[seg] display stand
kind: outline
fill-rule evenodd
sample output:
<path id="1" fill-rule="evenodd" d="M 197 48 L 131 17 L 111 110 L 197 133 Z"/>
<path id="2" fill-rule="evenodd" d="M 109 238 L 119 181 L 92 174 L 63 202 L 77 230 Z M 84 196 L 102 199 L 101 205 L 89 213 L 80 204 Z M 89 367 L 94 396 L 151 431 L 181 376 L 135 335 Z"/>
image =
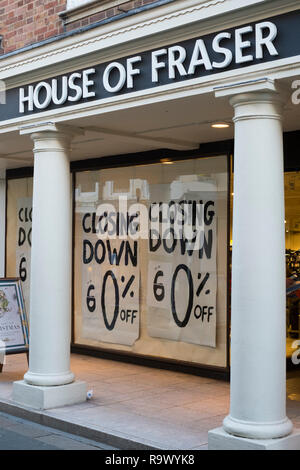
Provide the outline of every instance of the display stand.
<path id="1" fill-rule="evenodd" d="M 29 350 L 25 351 L 26 355 L 28 366 L 29 364 L 29 351 L 27 351 Z M 0 363 L 0 375 L 3 371 L 4 364 L 2 363 Z M 21 351 L 13 353 L 14 354 L 19 354 L 24 352 L 24 351 Z"/>
<path id="2" fill-rule="evenodd" d="M 0 374 L 3 370 L 4 360 L 5 355 L 25 353 L 29 362 L 29 345 L 28 322 L 25 307 L 23 294 L 20 279 L 16 278 L 2 278 L 0 281 Z M 3 360 L 1 360 L 1 355 L 3 356 Z"/>

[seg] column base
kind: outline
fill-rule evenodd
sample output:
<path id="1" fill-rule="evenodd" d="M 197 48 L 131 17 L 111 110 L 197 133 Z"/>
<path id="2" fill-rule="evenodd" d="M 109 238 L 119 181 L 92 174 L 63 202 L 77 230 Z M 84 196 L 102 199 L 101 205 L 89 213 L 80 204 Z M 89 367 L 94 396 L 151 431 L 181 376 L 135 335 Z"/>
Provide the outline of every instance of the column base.
<path id="1" fill-rule="evenodd" d="M 287 436 L 292 432 L 293 428 L 293 424 L 287 417 L 283 420 L 269 423 L 253 422 L 244 421 L 236 419 L 228 415 L 223 422 L 223 427 L 226 432 L 233 435 L 244 438 L 257 439 L 272 439 L 281 438 Z"/>
<path id="2" fill-rule="evenodd" d="M 48 387 L 53 386 L 57 386 L 69 384 L 73 382 L 75 377 L 71 371 L 65 373 L 59 374 L 40 374 L 32 372 L 29 370 L 25 373 L 24 378 L 25 382 L 31 385 Z"/>
<path id="3" fill-rule="evenodd" d="M 85 401 L 87 392 L 86 383 L 82 381 L 76 381 L 70 384 L 64 385 L 47 387 L 43 386 L 36 386 L 28 384 L 23 380 L 22 381 L 13 382 L 13 392 L 12 397 L 13 401 L 21 405 L 27 406 L 36 409 L 43 410 L 81 403 Z"/>
<path id="4" fill-rule="evenodd" d="M 240 437 L 229 434 L 221 427 L 208 432 L 208 449 L 211 450 L 300 450 L 300 429 L 296 429 L 288 436 L 277 439 L 252 439 Z"/>

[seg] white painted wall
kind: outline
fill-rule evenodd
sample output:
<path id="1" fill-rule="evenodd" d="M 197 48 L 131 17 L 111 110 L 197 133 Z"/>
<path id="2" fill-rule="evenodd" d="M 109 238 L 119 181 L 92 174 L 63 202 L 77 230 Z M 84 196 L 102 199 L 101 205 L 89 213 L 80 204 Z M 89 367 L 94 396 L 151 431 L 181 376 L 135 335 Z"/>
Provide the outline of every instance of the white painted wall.
<path id="1" fill-rule="evenodd" d="M 0 170 L 0 277 L 4 277 L 5 273 L 5 238 L 6 218 L 6 187 L 5 170 Z"/>

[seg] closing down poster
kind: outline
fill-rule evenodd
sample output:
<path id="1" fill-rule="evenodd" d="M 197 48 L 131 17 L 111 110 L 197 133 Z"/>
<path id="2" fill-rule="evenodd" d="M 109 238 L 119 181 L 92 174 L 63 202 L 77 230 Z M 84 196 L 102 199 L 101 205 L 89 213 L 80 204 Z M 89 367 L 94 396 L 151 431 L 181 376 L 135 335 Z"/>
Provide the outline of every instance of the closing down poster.
<path id="1" fill-rule="evenodd" d="M 193 176 L 182 181 L 176 181 L 160 191 L 160 199 L 152 202 L 149 214 L 150 223 L 149 246 L 149 256 L 147 298 L 148 310 L 147 323 L 149 336 L 196 344 L 205 346 L 216 347 L 216 324 L 217 264 L 216 259 L 217 231 L 217 191 L 216 182 L 212 179 Z"/>
<path id="2" fill-rule="evenodd" d="M 128 213 L 119 213 L 117 200 L 106 203 L 102 201 L 94 210 L 81 212 L 82 231 L 82 331 L 85 338 L 100 341 L 131 346 L 139 337 L 140 310 L 139 303 L 139 251 L 138 240 L 132 240 L 126 232 L 126 224 L 121 222 L 120 218 L 127 219 Z M 119 232 L 119 224 L 125 231 Z"/>

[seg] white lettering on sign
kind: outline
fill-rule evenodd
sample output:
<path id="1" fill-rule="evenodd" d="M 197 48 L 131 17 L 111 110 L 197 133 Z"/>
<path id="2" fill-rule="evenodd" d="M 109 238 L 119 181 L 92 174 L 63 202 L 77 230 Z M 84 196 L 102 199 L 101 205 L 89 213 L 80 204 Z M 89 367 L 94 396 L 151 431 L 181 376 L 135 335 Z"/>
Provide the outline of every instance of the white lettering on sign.
<path id="1" fill-rule="evenodd" d="M 178 73 L 182 76 L 188 75 L 183 64 L 186 58 L 186 51 L 184 47 L 180 46 L 173 46 L 168 49 L 168 55 L 169 75 L 169 79 L 175 79 L 175 69 L 177 69 Z M 178 55 L 176 58 L 176 53 L 178 53 Z"/>
<path id="2" fill-rule="evenodd" d="M 253 61 L 253 55 L 249 54 L 248 55 L 244 55 L 244 49 L 247 49 L 251 47 L 251 42 L 248 40 L 244 40 L 243 36 L 253 31 L 253 29 L 251 26 L 249 26 L 235 30 L 235 59 L 236 63 L 243 63 Z"/>
<path id="3" fill-rule="evenodd" d="M 165 83 L 166 74 L 169 80 L 187 76 L 191 78 L 201 70 L 206 71 L 221 70 L 232 64 L 242 64 L 264 59 L 267 53 L 270 57 L 279 55 L 274 43 L 278 33 L 276 25 L 269 21 L 264 21 L 252 26 L 244 26 L 228 32 L 219 32 L 211 39 L 196 39 L 192 48 L 181 45 L 175 45 L 163 48 L 150 52 L 148 58 L 144 62 L 141 55 L 136 56 L 102 65 L 104 71 L 99 73 L 99 69 L 91 68 L 79 72 L 75 72 L 70 75 L 42 81 L 34 85 L 30 85 L 19 89 L 19 112 L 21 113 L 47 109 L 51 104 L 62 105 L 67 102 L 77 102 L 82 99 L 101 98 L 101 88 L 104 93 L 115 93 L 125 89 L 130 90 L 134 89 L 135 81 L 142 73 L 144 78 L 154 84 Z M 146 73 L 149 62 L 150 70 Z M 143 57 L 148 57 L 146 52 Z"/>
<path id="4" fill-rule="evenodd" d="M 52 79 L 51 84 L 43 81 L 34 86 L 33 85 L 27 86 L 27 95 L 24 87 L 19 89 L 19 113 L 25 113 L 25 104 L 27 104 L 27 111 L 33 111 L 35 107 L 37 109 L 45 109 L 52 103 L 57 105 L 61 105 L 67 101 L 76 102 L 83 98 L 95 97 L 95 92 L 90 89 L 94 85 L 94 81 L 89 76 L 95 74 L 95 69 L 91 68 L 83 71 L 82 73 L 76 72 L 72 73 L 69 77 L 64 76 L 59 79 Z M 58 83 L 61 89 L 59 97 L 58 95 Z"/>
<path id="5" fill-rule="evenodd" d="M 215 62 L 215 60 L 212 64 L 213 68 L 224 68 L 230 65 L 233 59 L 233 55 L 231 51 L 229 49 L 220 46 L 220 42 L 224 39 L 230 39 L 232 34 L 225 32 L 217 35 L 214 39 L 212 44 L 213 48 L 213 50 L 219 54 L 223 54 L 225 59 L 221 62 Z"/>
<path id="6" fill-rule="evenodd" d="M 133 65 L 134 64 L 141 61 L 142 60 L 141 56 L 135 56 L 137 57 L 129 58 L 127 61 L 127 88 L 132 88 L 134 87 L 133 76 L 141 74 L 140 73 L 140 69 L 138 68 L 134 68 Z"/>
<path id="7" fill-rule="evenodd" d="M 103 84 L 105 89 L 109 92 L 116 92 L 120 91 L 123 87 L 125 83 L 126 79 L 126 72 L 125 67 L 121 64 L 117 62 L 114 62 L 109 64 L 106 68 L 104 72 L 103 79 Z M 115 70 L 119 71 L 118 72 L 118 80 L 117 82 L 113 87 L 110 83 L 110 76 L 112 71 L 114 71 Z"/>
<path id="8" fill-rule="evenodd" d="M 60 105 L 66 102 L 68 97 L 68 79 L 65 75 L 62 78 L 62 90 L 60 98 L 58 96 L 57 84 L 57 80 L 55 79 L 52 80 L 52 99 L 54 104 L 59 105 Z"/>
<path id="9" fill-rule="evenodd" d="M 273 42 L 277 36 L 278 31 L 276 25 L 270 22 L 264 22 L 256 25 L 256 59 L 263 59 L 264 55 L 264 51 L 263 46 L 267 48 L 270 55 L 275 56 L 279 54 L 274 45 Z M 264 36 L 264 31 L 268 31 L 269 33 L 265 38 Z"/>
<path id="10" fill-rule="evenodd" d="M 166 62 L 164 61 L 159 61 L 159 57 L 167 54 L 167 49 L 159 49 L 161 50 L 154 51 L 152 54 L 152 82 L 156 83 L 157 82 L 159 81 L 158 72 L 158 70 L 166 67 Z"/>
<path id="11" fill-rule="evenodd" d="M 96 69 L 93 68 L 83 71 L 83 98 L 87 98 L 96 96 L 94 91 L 89 91 L 89 87 L 93 86 L 94 85 L 94 81 L 90 79 L 89 80 L 89 75 L 95 74 L 95 70 Z"/>

